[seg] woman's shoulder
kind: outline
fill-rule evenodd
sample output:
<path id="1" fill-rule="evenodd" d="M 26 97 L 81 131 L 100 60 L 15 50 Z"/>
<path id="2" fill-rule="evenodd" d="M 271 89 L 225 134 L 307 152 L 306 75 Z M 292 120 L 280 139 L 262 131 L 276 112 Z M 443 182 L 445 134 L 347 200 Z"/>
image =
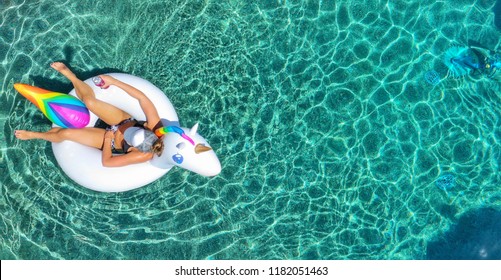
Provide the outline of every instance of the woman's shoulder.
<path id="1" fill-rule="evenodd" d="M 152 128 L 148 122 L 144 121 L 139 121 L 136 123 L 144 128 L 149 129 L 154 132 L 155 131 L 158 129 L 163 127 L 164 126 L 161 120 L 159 120 Z"/>
<path id="2" fill-rule="evenodd" d="M 156 131 L 158 129 L 163 127 L 164 126 L 161 120 L 160 119 L 154 127 L 153 127 L 152 131 Z"/>

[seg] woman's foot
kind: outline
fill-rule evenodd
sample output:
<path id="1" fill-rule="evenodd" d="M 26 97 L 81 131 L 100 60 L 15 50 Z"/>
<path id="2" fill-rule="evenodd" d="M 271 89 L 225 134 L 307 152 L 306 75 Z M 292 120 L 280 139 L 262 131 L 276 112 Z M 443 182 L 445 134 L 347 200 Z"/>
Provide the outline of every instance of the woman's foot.
<path id="1" fill-rule="evenodd" d="M 76 77 L 75 75 L 64 63 L 60 62 L 52 62 L 50 66 L 57 71 L 63 75 L 71 81 L 72 79 Z"/>
<path id="2" fill-rule="evenodd" d="M 40 139 L 49 141 L 54 142 L 58 142 L 62 141 L 58 135 L 58 133 L 63 129 L 58 127 L 55 127 L 46 132 L 40 132 L 21 130 L 16 130 L 15 133 L 15 137 L 21 140 L 25 140 Z"/>
<path id="3" fill-rule="evenodd" d="M 35 132 L 30 131 L 20 130 L 16 130 L 15 133 L 15 137 L 21 140 L 30 140 L 35 138 L 34 133 Z"/>
<path id="4" fill-rule="evenodd" d="M 85 103 L 85 98 L 89 97 L 94 98 L 95 98 L 95 96 L 92 90 L 89 85 L 77 78 L 77 77 L 64 63 L 60 62 L 53 62 L 50 66 L 70 80 L 74 87 L 76 92 L 77 97 Z"/>

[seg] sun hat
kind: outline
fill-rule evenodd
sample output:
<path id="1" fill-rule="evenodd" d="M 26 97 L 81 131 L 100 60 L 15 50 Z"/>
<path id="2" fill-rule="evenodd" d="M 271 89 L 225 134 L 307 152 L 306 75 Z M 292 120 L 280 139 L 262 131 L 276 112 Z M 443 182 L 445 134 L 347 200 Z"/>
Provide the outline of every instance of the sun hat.
<path id="1" fill-rule="evenodd" d="M 130 145 L 136 148 L 142 152 L 151 152 L 151 148 L 158 138 L 152 131 L 137 127 L 130 127 L 125 130 L 124 135 L 124 140 Z"/>

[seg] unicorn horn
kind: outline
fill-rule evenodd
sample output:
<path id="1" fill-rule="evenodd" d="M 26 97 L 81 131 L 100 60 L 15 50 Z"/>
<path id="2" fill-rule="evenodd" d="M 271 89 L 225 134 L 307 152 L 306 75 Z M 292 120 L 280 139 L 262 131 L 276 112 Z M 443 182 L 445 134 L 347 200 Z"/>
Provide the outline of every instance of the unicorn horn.
<path id="1" fill-rule="evenodd" d="M 189 135 L 191 136 L 195 136 L 195 135 L 197 132 L 199 125 L 199 123 L 196 123 L 190 130 Z"/>

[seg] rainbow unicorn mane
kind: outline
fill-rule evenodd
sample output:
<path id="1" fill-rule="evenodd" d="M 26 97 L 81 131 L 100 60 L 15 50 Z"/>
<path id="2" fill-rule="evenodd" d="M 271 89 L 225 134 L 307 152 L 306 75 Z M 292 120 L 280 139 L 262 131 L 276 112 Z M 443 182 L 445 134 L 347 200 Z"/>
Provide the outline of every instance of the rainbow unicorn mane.
<path id="1" fill-rule="evenodd" d="M 193 145 L 195 145 L 195 143 L 180 127 L 174 126 L 166 126 L 168 127 L 163 127 L 156 130 L 155 133 L 159 138 L 168 133 L 176 133 L 180 135 L 180 136 L 188 141 Z"/>

